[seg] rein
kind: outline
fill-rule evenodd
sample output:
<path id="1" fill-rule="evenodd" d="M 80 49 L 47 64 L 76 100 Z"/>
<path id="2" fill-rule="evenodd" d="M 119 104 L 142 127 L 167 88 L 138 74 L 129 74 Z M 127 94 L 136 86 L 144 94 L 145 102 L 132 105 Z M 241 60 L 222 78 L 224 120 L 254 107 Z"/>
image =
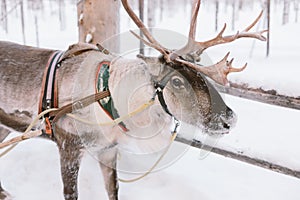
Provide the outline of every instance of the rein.
<path id="1" fill-rule="evenodd" d="M 43 134 L 43 130 L 32 130 L 33 127 L 38 123 L 40 119 L 45 117 L 45 115 L 52 117 L 54 117 L 52 123 L 56 122 L 59 118 L 72 112 L 72 107 L 77 104 L 80 103 L 82 106 L 82 108 L 87 106 L 104 98 L 105 98 L 110 95 L 109 91 L 103 91 L 105 92 L 100 92 L 96 94 L 90 95 L 86 97 L 72 103 L 66 105 L 60 108 L 50 108 L 43 111 L 36 117 L 34 119 L 31 123 L 27 128 L 24 133 L 20 136 L 15 137 L 7 141 L 0 143 L 0 149 L 6 147 L 10 145 L 15 145 L 20 142 L 31 138 L 39 136 Z M 1 157 L 9 151 L 10 150 L 7 150 L 1 154 L 0 153 L 0 157 Z M 43 122 L 45 120 L 42 120 L 42 124 Z"/>

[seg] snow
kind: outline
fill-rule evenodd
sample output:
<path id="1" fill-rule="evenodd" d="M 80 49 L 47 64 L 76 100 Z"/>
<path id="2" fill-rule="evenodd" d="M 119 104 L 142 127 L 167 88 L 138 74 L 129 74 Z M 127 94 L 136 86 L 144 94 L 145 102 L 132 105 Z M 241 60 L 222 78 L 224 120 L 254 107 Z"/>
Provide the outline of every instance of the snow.
<path id="1" fill-rule="evenodd" d="M 187 152 L 177 161 L 167 168 L 156 172 L 137 182 L 128 184 L 120 183 L 120 199 L 125 200 L 146 199 L 187 199 L 194 200 L 202 199 L 209 200 L 222 199 L 228 200 L 243 199 L 266 199 L 279 200 L 284 199 L 295 200 L 300 198 L 299 190 L 300 180 L 295 178 L 284 175 L 227 158 L 211 153 L 204 159 L 199 159 L 199 149 L 189 148 Z M 262 42 L 247 39 L 209 49 L 206 54 L 216 63 L 230 50 L 231 57 L 235 57 L 234 66 L 241 66 L 248 61 L 248 68 L 242 73 L 230 75 L 230 80 L 239 83 L 245 83 L 253 87 L 261 87 L 266 90 L 276 89 L 278 93 L 296 97 L 300 96 L 300 80 L 298 76 L 300 70 L 298 61 L 300 54 L 299 25 L 291 20 L 287 25 L 281 26 L 282 4 L 272 5 L 271 38 L 271 49 L 269 58 L 265 58 L 266 44 Z M 215 141 L 217 146 L 229 150 L 273 162 L 300 171 L 300 150 L 298 142 L 300 129 L 298 124 L 300 113 L 296 110 L 273 106 L 225 95 L 225 102 L 238 114 L 238 123 L 231 133 Z M 40 139 L 33 139 L 21 143 L 12 152 L 0 159 L 0 179 L 4 188 L 12 194 L 14 200 L 57 199 L 63 199 L 59 163 L 58 151 L 54 143 Z M 59 6 L 52 1 L 44 0 L 44 11 L 37 10 L 25 11 L 25 40 L 27 45 L 39 45 L 45 48 L 65 49 L 71 44 L 77 41 L 77 26 L 76 5 L 70 1 L 65 1 L 65 20 L 62 28 L 58 15 Z M 79 176 L 80 199 L 107 199 L 102 178 L 97 162 L 88 153 L 83 160 Z M 189 17 L 183 17 L 188 15 L 189 4 L 182 9 L 176 8 L 176 14 L 164 10 L 162 21 L 157 14 L 156 20 L 156 28 L 170 29 L 181 34 L 187 35 Z M 199 14 L 198 23 L 197 40 L 203 40 L 208 39 L 215 35 L 214 26 L 214 7 L 206 1 L 202 6 Z M 0 27 L 0 39 L 23 43 L 20 15 L 18 8 L 8 15 L 8 34 Z M 241 30 L 257 16 L 263 6 L 257 1 L 253 6 L 246 7 L 236 15 L 235 29 Z M 235 34 L 231 30 L 231 7 L 226 8 L 224 3 L 220 3 L 219 30 L 225 21 L 229 22 L 225 34 Z M 135 25 L 128 21 L 127 16 L 122 9 L 121 18 L 122 22 L 121 33 L 135 28 Z M 39 41 L 37 43 L 34 17 L 38 19 Z M 263 30 L 265 21 L 264 17 L 258 27 Z M 14 0 L 7 5 L 12 9 Z M 28 2 L 24 1 L 24 7 L 28 8 Z M 176 5 L 166 5 L 170 9 Z M 129 175 L 121 173 L 121 178 Z M 183 144 L 174 143 L 175 147 Z"/>
<path id="2" fill-rule="evenodd" d="M 300 150 L 297 138 L 299 138 L 300 129 L 298 123 L 300 112 L 297 110 L 289 109 L 281 107 L 273 106 L 248 100 L 242 100 L 236 97 L 229 96 L 225 96 L 226 103 L 238 114 L 238 122 L 236 126 L 231 132 L 229 137 L 223 137 L 216 146 L 236 152 L 241 152 L 252 157 L 254 157 L 270 161 L 277 164 L 290 167 L 295 170 L 300 171 L 300 159 L 299 161 Z"/>
<path id="3" fill-rule="evenodd" d="M 0 28 L 0 39 L 2 40 L 11 41 L 23 44 L 34 46 L 38 46 L 38 43 L 42 48 L 62 49 L 66 49 L 69 45 L 78 42 L 77 19 L 77 13 L 76 4 L 69 1 L 65 1 L 66 5 L 61 7 L 64 14 L 60 21 L 59 16 L 59 4 L 53 1 L 45 0 L 47 1 L 42 1 L 43 5 L 41 9 L 29 9 L 29 1 L 25 0 L 23 5 L 24 9 L 24 22 L 25 32 L 24 36 L 25 40 L 23 39 L 22 28 L 22 24 L 20 10 L 20 2 L 8 1 L 8 12 L 12 7 L 13 9 L 8 15 L 8 29 L 7 34 L 3 28 Z M 35 21 L 35 17 L 37 21 L 37 27 Z"/>
<path id="4" fill-rule="evenodd" d="M 300 180 L 283 175 L 257 167 L 223 157 L 215 154 L 210 154 L 205 160 L 198 160 L 197 157 L 199 153 L 198 149 L 190 148 L 182 158 L 168 168 L 151 174 L 138 182 L 132 183 L 120 183 L 120 199 L 125 200 L 136 200 L 165 199 L 180 200 L 185 199 L 196 200 L 201 199 L 212 200 L 221 198 L 225 200 L 240 199 L 250 200 L 257 199 L 265 199 L 280 200 L 284 199 L 295 200 L 300 198 L 299 189 Z M 8 155 L 1 159 L 1 163 L 6 163 L 0 165 L 0 175 L 3 185 L 12 195 L 14 200 L 57 199 L 63 199 L 62 194 L 62 184 L 59 173 L 59 161 L 58 152 L 55 144 L 46 140 L 38 139 L 32 139 L 32 140 L 24 142 L 19 145 Z M 96 161 L 92 157 L 87 154 L 83 160 L 79 175 L 79 188 L 80 199 L 85 199 L 94 200 L 107 198 L 103 185 L 102 177 Z M 121 173 L 120 177 L 126 176 Z M 183 145 L 177 143 L 173 145 Z"/>

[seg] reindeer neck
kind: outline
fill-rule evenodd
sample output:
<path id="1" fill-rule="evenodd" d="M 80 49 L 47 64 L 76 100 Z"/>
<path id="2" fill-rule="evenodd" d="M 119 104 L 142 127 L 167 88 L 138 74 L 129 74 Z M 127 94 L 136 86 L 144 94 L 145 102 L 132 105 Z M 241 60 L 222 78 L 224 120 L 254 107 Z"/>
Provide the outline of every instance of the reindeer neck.
<path id="1" fill-rule="evenodd" d="M 18 130 L 22 131 L 30 122 L 33 116 L 37 114 L 39 98 L 44 70 L 49 57 L 53 52 L 53 50 L 35 48 L 8 42 L 0 42 L 0 97 L 1 95 L 0 106 L 1 123 Z"/>

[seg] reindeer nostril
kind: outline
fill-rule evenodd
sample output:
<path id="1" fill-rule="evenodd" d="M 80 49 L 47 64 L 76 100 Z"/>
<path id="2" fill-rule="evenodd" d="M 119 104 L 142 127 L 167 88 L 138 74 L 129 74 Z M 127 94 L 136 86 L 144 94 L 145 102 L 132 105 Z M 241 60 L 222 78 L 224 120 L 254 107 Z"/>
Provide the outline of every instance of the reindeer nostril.
<path id="1" fill-rule="evenodd" d="M 232 116 L 234 114 L 233 110 L 228 107 L 227 108 L 226 112 L 227 116 Z"/>
<path id="2" fill-rule="evenodd" d="M 223 123 L 223 128 L 228 129 L 230 129 L 230 125 L 226 123 Z"/>

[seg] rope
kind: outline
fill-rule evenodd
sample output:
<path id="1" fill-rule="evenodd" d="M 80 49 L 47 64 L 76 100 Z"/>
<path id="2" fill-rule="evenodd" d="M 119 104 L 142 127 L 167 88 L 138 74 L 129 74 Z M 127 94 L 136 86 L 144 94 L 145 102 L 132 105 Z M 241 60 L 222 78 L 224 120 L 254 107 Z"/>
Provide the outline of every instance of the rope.
<path id="1" fill-rule="evenodd" d="M 42 112 L 35 118 L 22 135 L 13 138 L 5 142 L 1 143 L 0 144 L 0 149 L 8 146 L 13 145 L 0 154 L 0 158 L 5 155 L 9 152 L 14 148 L 16 147 L 19 142 L 35 137 L 39 136 L 43 133 L 42 132 L 41 130 L 31 131 L 33 127 L 38 121 L 38 120 L 46 114 L 58 110 L 57 108 L 52 108 L 54 109 L 48 109 Z M 111 125 L 116 125 L 125 120 L 143 111 L 155 103 L 153 98 L 146 103 L 142 105 L 135 110 L 122 117 L 120 117 L 116 119 L 109 122 L 99 123 L 93 123 L 87 120 L 78 117 L 72 114 L 68 113 L 67 116 L 84 123 L 92 125 L 106 126 Z M 119 182 L 129 183 L 137 181 L 145 177 L 151 173 L 157 166 L 167 153 L 171 145 L 177 136 L 176 127 L 171 136 L 169 145 L 167 147 L 162 154 L 149 170 L 140 176 L 137 177 L 132 179 L 126 179 L 118 178 Z"/>
<path id="2" fill-rule="evenodd" d="M 0 159 L 2 157 L 8 153 L 14 148 L 17 146 L 17 143 L 16 143 L 12 145 L 0 154 Z M 2 143 L 1 142 L 1 144 L 2 144 Z"/>
<path id="3" fill-rule="evenodd" d="M 41 117 L 42 117 L 46 114 L 54 111 L 58 109 L 54 108 L 53 109 L 49 109 L 42 112 L 35 118 L 27 128 L 22 135 L 15 137 L 7 141 L 0 143 L 0 149 L 1 149 L 10 145 L 13 145 L 0 154 L 0 158 L 5 155 L 9 152 L 14 148 L 16 147 L 19 142 L 35 137 L 39 136 L 43 133 L 42 132 L 41 130 L 32 131 L 30 130 L 34 127 Z"/>
<path id="4" fill-rule="evenodd" d="M 22 135 L 15 137 L 7 141 L 0 143 L 0 149 L 1 149 L 10 145 L 14 145 L 0 154 L 0 158 L 12 150 L 19 142 L 35 137 L 39 136 L 42 134 L 42 130 L 32 131 L 31 130 L 38 121 L 41 118 L 46 114 L 50 113 L 51 112 L 59 110 L 60 109 L 54 108 L 50 109 L 48 109 L 40 113 L 30 124 Z M 143 111 L 152 105 L 153 105 L 154 101 L 152 98 L 150 101 L 144 104 L 132 112 L 122 117 L 120 117 L 110 122 L 101 123 L 97 123 L 96 125 L 103 126 L 115 125 Z M 69 113 L 66 115 L 74 119 L 90 125 L 95 125 L 95 123 L 91 123 L 91 122 L 78 117 L 72 114 Z"/>
<path id="5" fill-rule="evenodd" d="M 149 170 L 140 176 L 137 177 L 132 179 L 126 179 L 118 178 L 118 181 L 125 183 L 131 183 L 139 180 L 145 177 L 151 173 L 157 166 L 167 153 L 171 145 L 175 139 L 177 135 L 177 132 L 173 132 L 171 138 L 169 145 L 168 145 L 162 154 L 158 159 L 152 166 Z"/>
<path id="6" fill-rule="evenodd" d="M 107 126 L 113 125 L 117 125 L 123 121 L 143 111 L 149 107 L 154 104 L 154 100 L 152 99 L 146 103 L 142 105 L 135 110 L 131 112 L 124 116 L 120 117 L 108 122 L 98 123 L 94 123 L 76 116 L 76 115 L 69 113 L 66 115 L 76 120 L 89 125 Z"/>
<path id="7" fill-rule="evenodd" d="M 50 113 L 51 112 L 59 110 L 60 109 L 54 108 L 50 109 L 48 109 L 40 113 L 30 124 L 22 135 L 15 137 L 7 141 L 0 143 L 0 149 L 1 149 L 10 145 L 13 145 L 0 154 L 0 158 L 5 155 L 13 149 L 19 142 L 35 137 L 39 136 L 43 133 L 42 132 L 41 130 L 31 131 L 31 130 L 38 121 L 41 118 L 46 114 Z M 151 100 L 141 106 L 132 112 L 122 117 L 120 117 L 116 119 L 109 122 L 100 123 L 96 123 L 96 124 L 78 117 L 72 114 L 68 113 L 67 116 L 84 123 L 91 125 L 107 126 L 112 125 L 116 125 L 125 120 L 143 111 L 152 105 L 153 105 L 154 101 L 152 98 Z"/>
<path id="8" fill-rule="evenodd" d="M 122 117 L 120 117 L 116 119 L 109 122 L 99 123 L 94 123 L 76 116 L 76 115 L 72 114 L 68 114 L 66 115 L 76 120 L 86 124 L 93 125 L 103 126 L 116 125 L 125 120 L 143 111 L 155 103 L 153 98 L 146 103 L 142 105 L 135 110 Z M 177 133 L 175 130 L 172 134 L 170 141 L 170 142 L 167 147 L 162 154 L 158 159 L 152 166 L 152 167 L 143 174 L 142 175 L 132 179 L 126 179 L 118 178 L 118 181 L 125 183 L 129 183 L 137 181 L 145 177 L 151 173 L 157 166 L 167 153 L 171 145 L 175 139 L 177 135 Z"/>
<path id="9" fill-rule="evenodd" d="M 142 105 L 135 110 L 122 117 L 120 117 L 116 119 L 109 122 L 99 123 L 94 123 L 76 116 L 76 115 L 68 113 L 67 116 L 68 116 L 76 120 L 86 124 L 93 125 L 103 126 L 116 125 L 125 120 L 143 111 L 155 103 L 153 98 L 146 103 Z M 139 180 L 145 177 L 151 173 L 157 166 L 167 153 L 171 145 L 175 139 L 177 135 L 176 129 L 178 125 L 176 125 L 176 127 L 171 137 L 170 142 L 167 147 L 162 154 L 158 159 L 152 166 L 152 167 L 143 174 L 142 175 L 132 179 L 126 179 L 118 178 L 118 181 L 125 183 L 131 183 Z"/>

